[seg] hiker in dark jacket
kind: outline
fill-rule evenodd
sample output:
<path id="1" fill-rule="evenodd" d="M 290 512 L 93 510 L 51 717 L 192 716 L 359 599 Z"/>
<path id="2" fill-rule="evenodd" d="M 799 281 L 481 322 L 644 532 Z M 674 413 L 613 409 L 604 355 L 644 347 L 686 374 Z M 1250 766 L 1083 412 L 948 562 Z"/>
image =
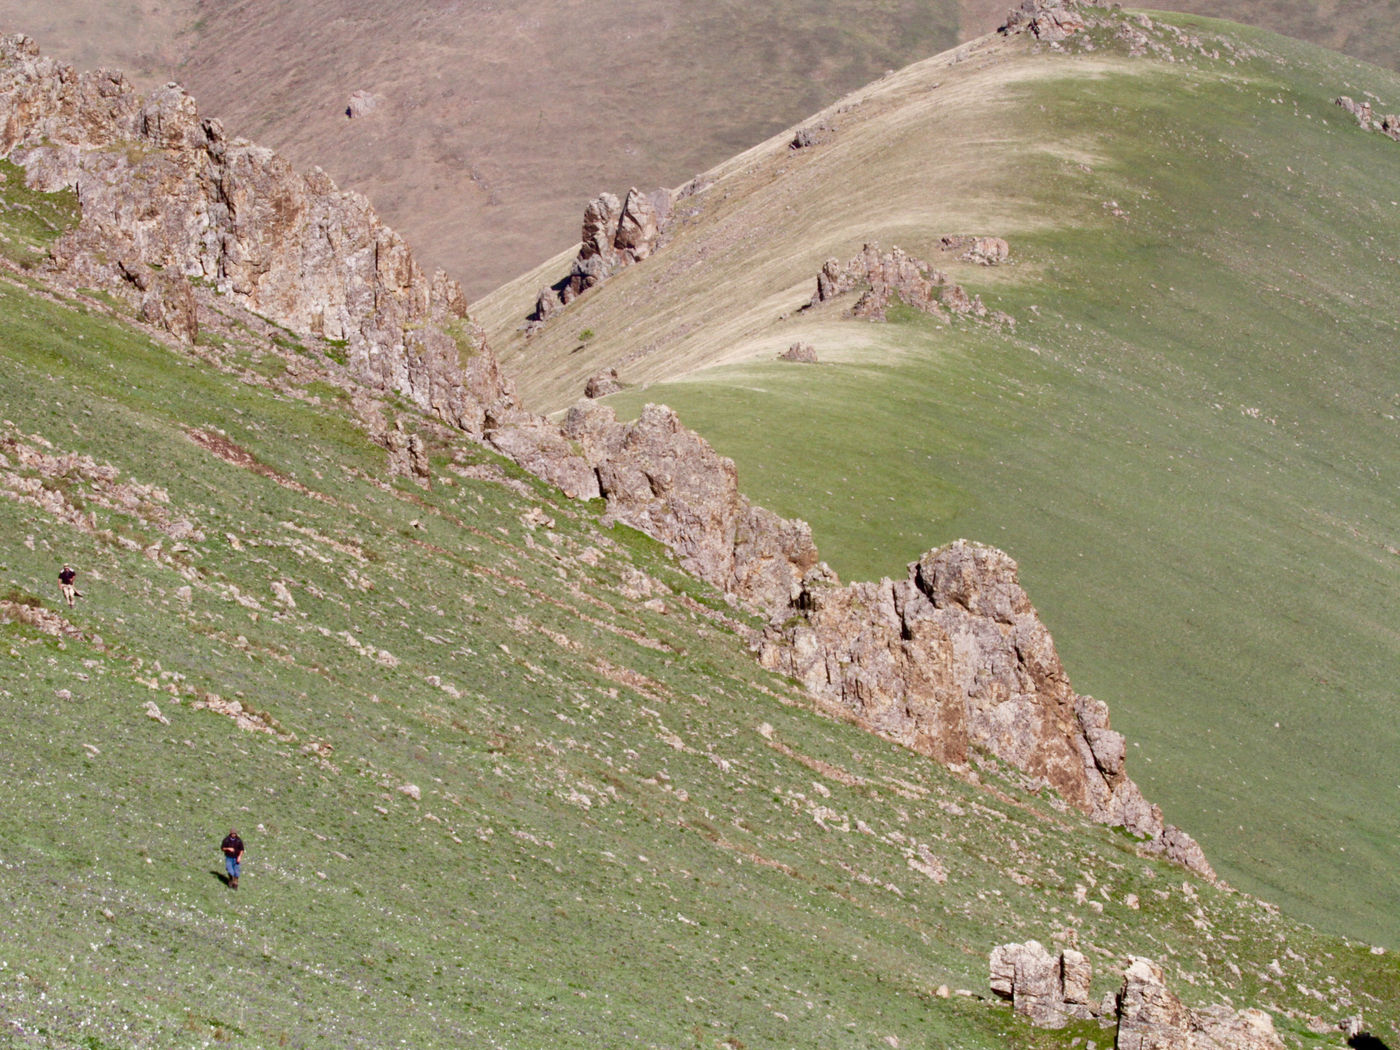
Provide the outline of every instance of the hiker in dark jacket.
<path id="1" fill-rule="evenodd" d="M 241 860 L 244 850 L 244 845 L 236 830 L 231 829 L 227 836 L 221 841 L 221 849 L 224 855 L 226 871 L 230 888 L 238 889 Z"/>
<path id="2" fill-rule="evenodd" d="M 60 590 L 69 607 L 74 607 L 75 599 L 82 596 L 76 589 L 75 585 L 76 571 L 69 565 L 65 563 L 59 574 Z"/>

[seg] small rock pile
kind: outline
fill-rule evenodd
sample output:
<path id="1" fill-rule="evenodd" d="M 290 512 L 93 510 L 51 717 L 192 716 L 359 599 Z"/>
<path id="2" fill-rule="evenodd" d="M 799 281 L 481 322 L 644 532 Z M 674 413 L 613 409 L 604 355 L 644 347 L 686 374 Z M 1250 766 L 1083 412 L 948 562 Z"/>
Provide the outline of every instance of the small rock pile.
<path id="1" fill-rule="evenodd" d="M 817 363 L 818 359 L 815 348 L 809 344 L 796 342 L 779 355 L 778 359 L 786 362 L 805 363 Z"/>
<path id="2" fill-rule="evenodd" d="M 958 260 L 985 266 L 994 266 L 1003 264 L 1008 261 L 1010 254 L 1009 244 L 1003 238 L 986 236 L 946 235 L 940 239 L 940 250 L 946 252 L 959 252 Z"/>
<path id="3" fill-rule="evenodd" d="M 1400 141 L 1400 114 L 1376 115 L 1373 110 L 1370 102 L 1357 103 L 1348 96 L 1342 96 L 1334 100 L 1336 104 L 1355 117 L 1362 128 L 1383 134 L 1395 141 Z"/>
<path id="4" fill-rule="evenodd" d="M 800 128 L 795 134 L 789 145 L 789 149 L 798 150 L 807 149 L 825 142 L 833 132 L 832 126 L 826 120 L 820 120 L 812 124 Z"/>
<path id="5" fill-rule="evenodd" d="M 585 385 L 584 396 L 591 399 L 600 398 L 621 391 L 623 386 L 616 368 L 611 368 L 591 376 Z"/>
<path id="6" fill-rule="evenodd" d="M 1096 1019 L 1106 1027 L 1117 1027 L 1115 1046 L 1155 1050 L 1284 1050 L 1269 1014 L 1257 1009 L 1234 1010 L 1222 1004 L 1192 1011 L 1166 985 L 1162 968 L 1147 958 L 1132 958 L 1117 995 L 1110 994 L 1097 1006 L 1091 1002 L 1092 965 L 1084 955 L 1071 949 L 1052 956 L 1039 942 L 1032 940 L 1022 944 L 1005 944 L 994 949 L 990 958 L 990 988 L 998 996 L 1013 1002 L 1013 1009 L 1038 1027 L 1061 1028 L 1071 1019 Z"/>
<path id="7" fill-rule="evenodd" d="M 827 260 L 817 278 L 817 289 L 809 307 L 824 303 L 857 289 L 865 288 L 852 309 L 853 316 L 873 320 L 884 320 L 889 306 L 896 299 L 921 312 L 937 316 L 947 316 L 946 310 L 959 315 L 987 316 L 988 312 L 978 296 L 969 296 L 962 287 L 950 281 L 948 275 L 897 247 L 883 253 L 877 243 L 866 243 L 859 254 L 843 265 L 836 258 Z"/>

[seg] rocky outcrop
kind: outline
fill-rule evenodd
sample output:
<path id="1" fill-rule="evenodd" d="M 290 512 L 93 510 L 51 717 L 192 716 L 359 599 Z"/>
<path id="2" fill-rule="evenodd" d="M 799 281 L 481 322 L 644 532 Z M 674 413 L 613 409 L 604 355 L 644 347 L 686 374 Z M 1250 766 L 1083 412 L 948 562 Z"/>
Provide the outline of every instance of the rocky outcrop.
<path id="1" fill-rule="evenodd" d="M 962 764 L 972 749 L 984 750 L 1050 785 L 1071 804 L 1103 822 L 1122 826 L 1148 840 L 1150 846 L 1210 878 L 1214 873 L 1190 837 L 1165 824 L 1159 808 L 1146 802 L 1124 767 L 1124 739 L 1109 727 L 1106 706 L 1073 691 L 1048 633 L 1018 582 L 1015 561 L 997 549 L 960 540 L 911 563 L 906 579 L 840 586 L 831 574 L 813 573 L 804 580 L 794 619 L 766 630 L 760 654 L 763 665 L 799 679 L 812 693 L 852 712 L 866 725 L 946 764 Z"/>
<path id="2" fill-rule="evenodd" d="M 944 273 L 897 247 L 882 253 L 878 244 L 866 243 L 859 254 L 843 265 L 837 259 L 828 259 L 818 276 L 816 292 L 809 305 L 814 307 L 856 290 L 863 290 L 851 310 L 854 316 L 874 320 L 883 320 L 892 301 L 897 300 L 923 313 L 946 317 L 949 313 L 985 317 L 989 314 L 979 297 L 970 296 Z"/>
<path id="3" fill-rule="evenodd" d="M 779 355 L 778 359 L 783 361 L 799 363 L 818 363 L 818 358 L 815 348 L 808 344 L 800 342 L 795 342 L 788 349 Z"/>
<path id="4" fill-rule="evenodd" d="M 0 40 L 0 152 L 25 169 L 29 186 L 42 190 L 75 189 L 82 221 L 53 247 L 53 263 L 82 283 L 126 294 L 137 302 L 142 317 L 189 341 L 197 332 L 196 281 L 296 332 L 342 343 L 355 378 L 375 389 L 395 391 L 456 426 L 480 435 L 486 410 L 513 397 L 479 333 L 467 320 L 462 288 L 443 274 L 424 275 L 400 236 L 382 224 L 362 195 L 339 190 L 319 168 L 304 176 L 270 150 L 227 136 L 218 121 L 200 119 L 194 100 L 174 83 L 139 97 L 119 72 L 77 73 L 70 67 L 42 57 L 32 39 L 15 34 Z"/>
<path id="5" fill-rule="evenodd" d="M 825 142 L 833 134 L 833 127 L 825 120 L 820 120 L 810 125 L 800 128 L 795 134 L 789 145 L 789 149 L 798 150 L 807 149 Z"/>
<path id="6" fill-rule="evenodd" d="M 1029 33 L 1037 40 L 1049 43 L 1058 42 L 1085 28 L 1086 23 L 1075 0 L 1023 0 L 1022 4 L 1008 12 L 1005 23 L 999 31 L 1006 35 Z"/>
<path id="7" fill-rule="evenodd" d="M 1355 117 L 1362 128 L 1383 134 L 1395 141 L 1400 141 L 1400 114 L 1376 115 L 1373 110 L 1370 102 L 1357 103 L 1348 96 L 1342 96 L 1334 100 L 1336 105 L 1340 106 Z"/>
<path id="8" fill-rule="evenodd" d="M 634 186 L 621 201 L 614 195 L 606 192 L 591 200 L 585 208 L 581 232 L 580 249 L 567 276 L 554 284 L 543 287 L 538 294 L 534 310 L 527 320 L 526 335 L 530 335 L 576 298 L 628 266 L 646 259 L 659 246 L 665 223 L 670 216 L 676 194 L 662 188 L 644 196 Z"/>
<path id="9" fill-rule="evenodd" d="M 817 555 L 807 524 L 787 520 L 753 505 L 739 492 L 734 462 L 719 455 L 698 435 L 682 427 L 674 412 L 663 406 L 647 405 L 636 422 L 620 424 L 611 408 L 584 401 L 569 411 L 563 434 L 580 448 L 582 457 L 593 467 L 610 516 L 671 546 L 686 569 L 769 616 L 784 616 L 800 592 L 802 577 L 816 565 Z"/>
<path id="10" fill-rule="evenodd" d="M 1148 959 L 1134 958 L 1125 974 L 1123 984 L 1116 1000 L 1118 1033 L 1116 1046 L 1146 1050 L 1283 1050 L 1284 1045 L 1276 1034 L 1271 1017 L 1261 1010 L 1248 1009 L 1237 1012 L 1222 1004 L 1196 1011 L 1186 1007 L 1166 985 L 1162 968 Z"/>
<path id="11" fill-rule="evenodd" d="M 614 195 L 606 192 L 591 200 L 584 210 L 580 248 L 568 276 L 558 283 L 541 289 L 527 327 L 527 335 L 580 295 L 627 267 L 648 258 L 658 246 L 665 222 L 670 217 L 674 195 L 664 188 L 645 195 L 633 187 L 621 201 Z"/>
<path id="12" fill-rule="evenodd" d="M 1053 956 L 1036 940 L 999 946 L 992 951 L 989 962 L 991 991 L 996 995 L 1012 1002 L 1015 1012 L 1027 1017 L 1037 1027 L 1062 1028 L 1071 1018 L 1088 1019 L 1096 1014 L 1090 1004 L 1092 966 L 1085 956 L 1074 950 L 1067 950 Z"/>
<path id="13" fill-rule="evenodd" d="M 959 252 L 958 260 L 986 266 L 1000 265 L 1008 261 L 1010 254 L 1009 244 L 1005 239 L 991 236 L 945 235 L 940 240 L 939 249 L 945 252 Z"/>
<path id="14" fill-rule="evenodd" d="M 1106 1026 L 1116 1026 L 1115 1046 L 1135 1050 L 1283 1050 L 1269 1014 L 1255 1008 L 1236 1012 L 1223 1003 L 1192 1011 L 1166 986 L 1163 972 L 1159 965 L 1145 958 L 1132 958 L 1118 994 L 1098 1008 L 1091 1001 L 1092 966 L 1085 956 L 1071 949 L 1052 956 L 1038 941 L 1000 945 L 992 951 L 989 962 L 990 986 L 994 994 L 1013 1003 L 1013 1009 L 1038 1027 L 1061 1028 L 1071 1019 L 1097 1019 Z"/>
<path id="15" fill-rule="evenodd" d="M 584 396 L 591 399 L 599 398 L 621 391 L 623 387 L 616 368 L 611 368 L 591 376 L 585 385 Z"/>

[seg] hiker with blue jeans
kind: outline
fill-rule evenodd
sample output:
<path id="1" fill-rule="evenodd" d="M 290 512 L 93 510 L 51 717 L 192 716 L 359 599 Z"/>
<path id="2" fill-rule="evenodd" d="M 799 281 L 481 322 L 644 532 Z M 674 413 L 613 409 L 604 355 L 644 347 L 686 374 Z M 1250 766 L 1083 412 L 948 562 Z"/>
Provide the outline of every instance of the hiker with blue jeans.
<path id="1" fill-rule="evenodd" d="M 233 889 L 238 889 L 241 860 L 244 850 L 244 845 L 236 830 L 231 829 L 229 833 L 222 841 L 221 847 L 224 857 L 229 886 Z"/>

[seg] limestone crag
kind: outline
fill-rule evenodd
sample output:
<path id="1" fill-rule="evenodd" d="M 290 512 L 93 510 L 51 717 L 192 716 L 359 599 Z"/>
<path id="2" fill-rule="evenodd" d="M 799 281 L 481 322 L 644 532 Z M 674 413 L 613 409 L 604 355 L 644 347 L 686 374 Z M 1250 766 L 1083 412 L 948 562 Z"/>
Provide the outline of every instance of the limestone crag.
<path id="1" fill-rule="evenodd" d="M 1115 1046 L 1135 1050 L 1282 1050 L 1284 1045 L 1275 1032 L 1271 1016 L 1258 1008 L 1236 1011 L 1223 1003 L 1192 1011 L 1167 987 L 1161 967 L 1147 958 L 1131 958 L 1120 990 L 1097 1008 L 1091 1001 L 1092 966 L 1084 955 L 1071 949 L 1052 956 L 1038 941 L 1000 945 L 992 951 L 989 962 L 990 986 L 995 995 L 1013 1002 L 1013 1009 L 1038 1027 L 1061 1028 L 1071 1019 L 1097 1019 L 1105 1027 L 1116 1027 Z"/>
<path id="2" fill-rule="evenodd" d="M 303 176 L 273 151 L 227 136 L 218 121 L 200 119 L 194 100 L 174 83 L 139 97 L 119 72 L 76 73 L 71 67 L 42 57 L 32 39 L 16 34 L 0 39 L 0 152 L 25 169 L 29 186 L 42 190 L 75 189 L 82 221 L 55 245 L 52 262 L 80 282 L 127 294 L 137 302 L 143 317 L 190 341 L 197 332 L 198 281 L 296 332 L 342 342 L 355 375 L 372 388 L 396 391 L 469 433 L 480 434 L 486 409 L 513 398 L 480 334 L 467 320 L 462 288 L 440 272 L 429 278 L 419 269 L 402 237 L 381 223 L 362 195 L 339 190 L 319 168 Z"/>
<path id="3" fill-rule="evenodd" d="M 671 214 L 673 194 L 661 188 L 646 196 L 633 186 L 621 202 L 615 195 L 605 192 L 589 202 L 583 216 L 580 248 L 568 276 L 554 285 L 541 289 L 530 321 L 534 326 L 542 323 L 580 295 L 611 277 L 621 269 L 648 258 L 658 245 L 664 224 Z"/>
<path id="4" fill-rule="evenodd" d="M 1198 846 L 1184 833 L 1165 824 L 1159 808 L 1148 803 L 1126 772 L 1124 739 L 1110 728 L 1104 704 L 1073 692 L 1049 634 L 1018 583 L 1015 561 L 997 549 L 960 540 L 912 562 L 905 580 L 840 586 L 830 573 L 809 573 L 797 601 L 798 616 L 765 632 L 760 657 L 765 667 L 797 677 L 812 693 L 854 713 L 865 725 L 947 764 L 964 764 L 972 749 L 982 749 L 1052 786 L 1066 801 L 1103 822 L 1124 827 L 1149 839 L 1149 846 L 1209 878 L 1214 876 Z"/>
<path id="5" fill-rule="evenodd" d="M 1362 128 L 1381 133 L 1396 141 L 1400 141 L 1400 114 L 1391 114 L 1379 115 L 1375 114 L 1369 101 L 1358 103 L 1346 95 L 1335 99 L 1335 104 L 1341 107 L 1354 116 Z"/>

